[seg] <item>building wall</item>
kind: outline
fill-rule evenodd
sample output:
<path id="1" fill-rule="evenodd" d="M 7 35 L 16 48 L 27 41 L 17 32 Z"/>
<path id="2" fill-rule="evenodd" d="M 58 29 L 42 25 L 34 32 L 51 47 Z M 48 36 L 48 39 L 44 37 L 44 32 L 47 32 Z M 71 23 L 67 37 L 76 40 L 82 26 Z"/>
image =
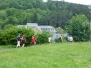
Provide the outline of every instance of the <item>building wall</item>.
<path id="1" fill-rule="evenodd" d="M 56 31 L 54 27 L 50 26 L 38 26 L 38 24 L 36 23 L 28 23 L 25 25 L 18 25 L 19 28 L 23 27 L 35 29 L 33 30 L 38 31 L 42 31 L 40 32 L 45 31 L 46 31 L 50 33 L 56 33 Z"/>

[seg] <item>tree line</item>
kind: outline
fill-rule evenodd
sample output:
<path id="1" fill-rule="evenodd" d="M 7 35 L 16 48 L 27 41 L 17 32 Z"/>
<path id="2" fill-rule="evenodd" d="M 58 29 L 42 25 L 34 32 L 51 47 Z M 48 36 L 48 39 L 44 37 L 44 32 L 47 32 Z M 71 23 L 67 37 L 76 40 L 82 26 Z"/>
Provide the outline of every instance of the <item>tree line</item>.
<path id="1" fill-rule="evenodd" d="M 42 0 L 7 0 L 9 1 L 5 0 L 0 0 L 0 29 L 2 29 L 8 24 L 16 25 L 20 24 L 23 25 L 30 22 L 35 23 L 35 22 L 39 24 L 40 25 L 51 25 L 55 27 L 55 28 L 60 27 L 63 29 L 65 29 L 65 28 L 68 24 L 68 22 L 73 16 L 81 14 L 85 14 L 89 20 L 90 15 L 89 17 L 89 10 L 87 5 L 83 5 L 79 4 L 71 3 L 59 1 L 48 0 L 47 2 L 43 2 Z"/>

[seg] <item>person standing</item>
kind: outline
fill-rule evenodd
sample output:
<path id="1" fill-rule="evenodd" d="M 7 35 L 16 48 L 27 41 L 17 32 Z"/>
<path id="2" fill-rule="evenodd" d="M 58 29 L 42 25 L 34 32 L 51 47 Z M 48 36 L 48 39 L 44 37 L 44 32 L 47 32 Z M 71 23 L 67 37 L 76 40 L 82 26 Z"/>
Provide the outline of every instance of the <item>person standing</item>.
<path id="1" fill-rule="evenodd" d="M 18 34 L 17 39 L 17 46 L 15 47 L 20 47 L 20 34 Z"/>
<path id="2" fill-rule="evenodd" d="M 61 44 L 63 41 L 63 36 L 61 34 L 60 39 Z"/>
<path id="3" fill-rule="evenodd" d="M 51 37 L 49 35 L 48 42 L 51 43 Z"/>
<path id="4" fill-rule="evenodd" d="M 70 34 L 69 41 L 69 42 L 73 42 L 73 38 Z"/>
<path id="5" fill-rule="evenodd" d="M 21 37 L 22 47 L 26 46 L 25 45 L 26 39 L 24 35 Z"/>
<path id="6" fill-rule="evenodd" d="M 35 46 L 37 41 L 35 35 L 34 37 L 35 41 L 34 44 Z"/>
<path id="7" fill-rule="evenodd" d="M 36 41 L 34 36 L 32 36 L 31 40 L 31 44 L 34 45 Z"/>

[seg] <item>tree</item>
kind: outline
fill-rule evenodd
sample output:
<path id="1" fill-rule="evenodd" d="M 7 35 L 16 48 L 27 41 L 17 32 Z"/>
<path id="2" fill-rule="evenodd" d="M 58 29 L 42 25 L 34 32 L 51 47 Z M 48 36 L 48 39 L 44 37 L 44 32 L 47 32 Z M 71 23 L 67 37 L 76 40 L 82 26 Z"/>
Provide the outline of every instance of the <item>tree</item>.
<path id="1" fill-rule="evenodd" d="M 0 19 L 4 20 L 7 16 L 6 12 L 3 10 L 1 10 L 0 13 Z"/>
<path id="2" fill-rule="evenodd" d="M 62 28 L 58 27 L 59 28 L 56 28 L 57 33 L 64 33 L 64 30 Z"/>
<path id="3" fill-rule="evenodd" d="M 36 22 L 40 25 L 50 25 L 56 28 L 59 27 L 61 27 L 63 30 L 67 24 L 68 20 L 72 18 L 72 16 L 75 16 L 77 14 L 85 14 L 90 20 L 89 10 L 87 5 L 76 4 L 72 3 L 64 2 L 56 0 L 47 0 L 47 2 L 43 2 L 43 0 L 7 0 L 9 1 L 5 0 L 0 0 L 0 10 L 1 8 L 0 13 L 0 26 L 3 27 L 3 25 L 12 24 L 16 25 L 19 24 L 21 25 L 22 23 L 23 25 L 26 24 L 28 22 Z"/>
<path id="4" fill-rule="evenodd" d="M 37 13 L 35 12 L 33 17 L 32 22 L 36 23 L 38 20 Z"/>
<path id="5" fill-rule="evenodd" d="M 89 26 L 88 28 L 89 25 L 87 17 L 83 14 L 84 15 L 79 15 L 73 16 L 71 20 L 69 22 L 69 26 L 68 24 L 67 29 L 68 33 L 72 35 L 74 39 L 74 41 L 78 41 L 76 42 L 81 41 L 88 41 L 89 31 Z"/>

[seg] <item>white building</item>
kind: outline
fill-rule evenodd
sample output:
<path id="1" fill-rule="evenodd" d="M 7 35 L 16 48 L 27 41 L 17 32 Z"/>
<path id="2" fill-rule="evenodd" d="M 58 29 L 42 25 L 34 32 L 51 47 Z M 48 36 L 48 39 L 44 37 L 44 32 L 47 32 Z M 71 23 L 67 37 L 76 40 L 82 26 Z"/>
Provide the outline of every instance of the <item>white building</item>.
<path id="1" fill-rule="evenodd" d="M 50 26 L 39 26 L 39 28 L 43 31 L 45 31 L 51 33 L 56 33 L 56 31 L 54 27 Z"/>
<path id="2" fill-rule="evenodd" d="M 28 23 L 25 25 L 18 25 L 19 28 L 24 27 L 28 28 L 32 28 L 35 32 L 40 32 L 45 31 L 51 33 L 56 33 L 56 31 L 54 27 L 50 26 L 45 26 L 47 25 L 43 26 L 38 26 L 38 24 L 36 23 Z"/>

